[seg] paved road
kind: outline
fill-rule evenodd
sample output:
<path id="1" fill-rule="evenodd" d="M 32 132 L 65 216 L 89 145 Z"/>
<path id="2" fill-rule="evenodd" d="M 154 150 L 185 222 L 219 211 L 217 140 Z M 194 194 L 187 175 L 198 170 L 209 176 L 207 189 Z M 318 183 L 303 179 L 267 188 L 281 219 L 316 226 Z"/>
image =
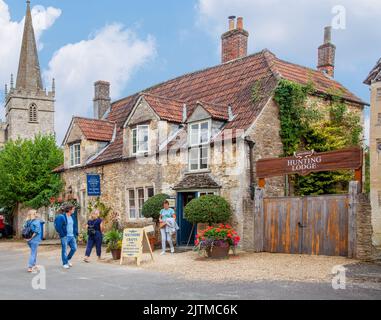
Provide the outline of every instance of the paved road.
<path id="1" fill-rule="evenodd" d="M 208 282 L 193 282 L 180 279 L 173 276 L 160 274 L 134 268 L 122 267 L 115 265 L 93 263 L 89 264 L 79 263 L 68 271 L 62 269 L 57 263 L 56 257 L 45 254 L 39 258 L 39 264 L 44 265 L 46 269 L 46 290 L 33 290 L 32 285 L 32 279 L 35 275 L 27 274 L 25 270 L 25 262 L 27 258 L 27 252 L 6 250 L 0 246 L 0 299 L 73 299 L 77 300 L 88 299 L 105 299 L 109 300 L 130 299 L 214 299 L 232 300 L 237 299 L 381 299 L 381 290 L 380 285 L 374 287 L 364 286 L 349 286 L 346 290 L 334 291 L 330 284 L 321 284 L 282 282 L 253 282 L 216 284 Z"/>

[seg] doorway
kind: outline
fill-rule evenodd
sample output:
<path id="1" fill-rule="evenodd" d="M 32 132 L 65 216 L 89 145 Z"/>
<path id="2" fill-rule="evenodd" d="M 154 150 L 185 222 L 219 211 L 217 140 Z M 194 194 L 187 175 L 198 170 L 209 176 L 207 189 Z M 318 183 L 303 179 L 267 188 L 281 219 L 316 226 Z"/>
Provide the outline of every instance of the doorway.
<path id="1" fill-rule="evenodd" d="M 184 209 L 187 204 L 198 196 L 196 192 L 179 192 L 177 195 L 177 210 L 178 224 L 180 228 L 177 234 L 177 246 L 193 246 L 195 240 L 195 236 L 197 231 L 197 227 L 187 221 L 184 217 Z"/>

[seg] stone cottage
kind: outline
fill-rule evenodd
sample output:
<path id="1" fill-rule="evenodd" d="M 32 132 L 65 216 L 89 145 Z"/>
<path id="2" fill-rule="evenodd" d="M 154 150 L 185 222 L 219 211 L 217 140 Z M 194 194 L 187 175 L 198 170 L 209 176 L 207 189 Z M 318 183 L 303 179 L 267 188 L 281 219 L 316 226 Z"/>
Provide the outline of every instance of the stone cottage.
<path id="1" fill-rule="evenodd" d="M 102 81 L 95 83 L 94 119 L 73 118 L 64 140 L 65 164 L 57 170 L 65 182 L 65 195 L 76 197 L 84 209 L 92 198 L 87 195 L 87 174 L 95 174 L 100 176 L 101 200 L 119 214 L 121 221 L 144 221 L 140 212 L 145 201 L 155 194 L 166 193 L 176 199 L 176 209 L 181 229 L 177 237 L 179 245 L 187 244 L 193 237 L 192 227 L 183 217 L 184 206 L 191 200 L 206 194 L 219 194 L 230 202 L 234 214 L 233 223 L 242 238 L 242 246 L 247 249 L 253 248 L 254 235 L 253 208 L 253 195 L 256 184 L 255 161 L 265 157 L 277 157 L 283 153 L 282 144 L 279 134 L 280 130 L 279 109 L 273 98 L 274 91 L 280 79 L 287 79 L 302 84 L 313 82 L 316 91 L 308 98 L 323 107 L 329 104 L 330 100 L 322 97 L 333 89 L 340 90 L 345 101 L 351 109 L 361 114 L 365 103 L 333 79 L 334 72 L 335 46 L 331 43 L 330 28 L 326 29 L 324 44 L 319 47 L 318 69 L 312 69 L 282 60 L 267 49 L 247 56 L 248 33 L 243 27 L 243 18 L 230 17 L 228 31 L 222 35 L 222 59 L 221 64 L 167 81 L 120 100 L 111 103 L 109 95 L 110 84 Z M 284 196 L 284 178 L 272 178 L 267 181 L 266 194 L 272 196 Z M 84 223 L 87 210 L 82 210 L 78 218 Z M 257 95 L 253 98 L 253 86 L 259 88 Z"/>

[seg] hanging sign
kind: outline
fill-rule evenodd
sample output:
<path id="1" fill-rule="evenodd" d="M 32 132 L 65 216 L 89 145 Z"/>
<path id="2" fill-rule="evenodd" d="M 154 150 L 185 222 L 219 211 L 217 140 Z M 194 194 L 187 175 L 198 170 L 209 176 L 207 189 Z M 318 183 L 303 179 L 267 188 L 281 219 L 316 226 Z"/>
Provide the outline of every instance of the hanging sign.
<path id="1" fill-rule="evenodd" d="M 88 196 L 94 196 L 98 197 L 101 196 L 101 186 L 100 175 L 96 174 L 88 174 L 87 177 L 87 192 Z"/>
<path id="2" fill-rule="evenodd" d="M 120 264 L 123 264 L 124 258 L 134 258 L 138 266 L 140 265 L 142 255 L 145 253 L 150 253 L 152 260 L 154 260 L 151 246 L 148 237 L 146 228 L 136 228 L 134 229 L 125 229 L 123 233 L 123 238 Z"/>
<path id="3" fill-rule="evenodd" d="M 292 174 L 306 175 L 313 172 L 332 171 L 347 169 L 359 170 L 362 166 L 363 158 L 362 148 L 350 148 L 341 150 L 329 152 L 317 153 L 314 151 L 310 151 L 295 153 L 293 157 L 265 159 L 262 159 L 257 162 L 256 174 L 259 179 Z"/>

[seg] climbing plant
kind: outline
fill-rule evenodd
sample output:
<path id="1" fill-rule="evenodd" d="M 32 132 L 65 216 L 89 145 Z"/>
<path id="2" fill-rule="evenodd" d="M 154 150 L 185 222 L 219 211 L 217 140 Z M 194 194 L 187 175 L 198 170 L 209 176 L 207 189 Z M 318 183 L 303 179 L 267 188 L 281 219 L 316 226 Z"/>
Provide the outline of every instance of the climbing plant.
<path id="1" fill-rule="evenodd" d="M 330 103 L 327 107 L 323 106 L 319 107 L 315 104 L 307 105 L 309 94 L 313 93 L 314 89 L 312 84 L 304 85 L 299 84 L 286 80 L 281 80 L 275 92 L 274 98 L 279 106 L 281 127 L 280 134 L 283 144 L 283 156 L 292 156 L 296 151 L 305 150 L 314 150 L 317 152 L 322 152 L 335 150 L 361 144 L 360 140 L 362 129 L 359 116 L 354 112 L 350 111 L 338 93 L 332 93 L 322 98 L 329 99 Z M 353 172 L 345 171 L 313 173 L 307 176 L 292 176 L 291 178 L 296 194 L 302 195 L 339 193 L 346 189 L 350 180 L 353 179 Z"/>

